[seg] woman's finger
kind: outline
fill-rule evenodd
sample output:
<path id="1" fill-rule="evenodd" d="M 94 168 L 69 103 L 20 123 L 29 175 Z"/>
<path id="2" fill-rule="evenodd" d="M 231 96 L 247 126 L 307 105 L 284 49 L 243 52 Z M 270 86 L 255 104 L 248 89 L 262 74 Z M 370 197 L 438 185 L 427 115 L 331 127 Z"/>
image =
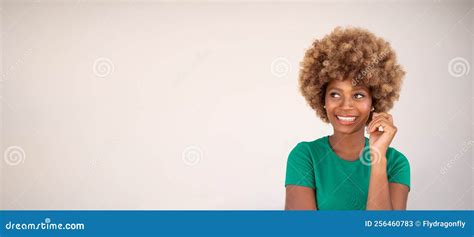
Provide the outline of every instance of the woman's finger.
<path id="1" fill-rule="evenodd" d="M 392 115 L 391 115 L 387 113 L 383 112 L 381 113 L 374 113 L 374 115 L 373 119 L 369 125 L 370 126 L 374 121 L 378 121 L 378 118 L 382 117 L 387 119 L 389 122 L 393 124 L 393 119 Z"/>
<path id="2" fill-rule="evenodd" d="M 382 126 L 384 130 L 384 132 L 391 133 L 396 132 L 397 128 L 388 120 L 384 118 L 385 119 L 382 119 L 373 124 L 369 131 L 370 131 L 370 133 L 377 131 L 380 126 Z"/>
<path id="3" fill-rule="evenodd" d="M 379 112 L 381 113 L 375 113 L 372 115 L 378 117 L 382 116 L 390 120 L 391 116 L 390 114 L 383 112 Z"/>
<path id="4" fill-rule="evenodd" d="M 370 122 L 368 126 L 368 130 L 371 131 L 372 131 L 374 124 L 375 124 L 384 119 L 387 119 L 383 116 L 378 116 Z"/>
<path id="5" fill-rule="evenodd" d="M 382 123 L 386 123 L 389 124 L 390 122 L 384 117 L 378 117 L 377 119 L 373 121 L 373 122 L 370 126 L 369 128 L 369 132 L 371 132 L 375 131 L 380 127 Z"/>

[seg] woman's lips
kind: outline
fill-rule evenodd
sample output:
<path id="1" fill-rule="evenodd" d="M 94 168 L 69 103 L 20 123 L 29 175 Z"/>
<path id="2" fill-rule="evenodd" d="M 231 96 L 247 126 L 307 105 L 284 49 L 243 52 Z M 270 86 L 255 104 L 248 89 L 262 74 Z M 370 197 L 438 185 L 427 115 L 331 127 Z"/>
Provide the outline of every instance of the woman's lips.
<path id="1" fill-rule="evenodd" d="M 356 119 L 357 119 L 357 116 L 345 115 L 336 115 L 336 117 L 339 123 L 343 125 L 350 125 L 354 124 Z"/>

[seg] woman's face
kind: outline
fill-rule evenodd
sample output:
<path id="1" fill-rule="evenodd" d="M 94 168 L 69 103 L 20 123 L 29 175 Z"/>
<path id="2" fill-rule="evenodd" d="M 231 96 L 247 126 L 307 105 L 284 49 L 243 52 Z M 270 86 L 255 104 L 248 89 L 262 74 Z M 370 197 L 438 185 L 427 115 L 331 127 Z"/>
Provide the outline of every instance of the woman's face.
<path id="1" fill-rule="evenodd" d="M 352 86 L 351 80 L 333 80 L 328 85 L 326 89 L 325 100 L 325 105 L 328 118 L 333 127 L 335 132 L 345 133 L 350 134 L 364 129 L 370 114 L 372 105 L 372 98 L 369 89 L 365 86 Z"/>

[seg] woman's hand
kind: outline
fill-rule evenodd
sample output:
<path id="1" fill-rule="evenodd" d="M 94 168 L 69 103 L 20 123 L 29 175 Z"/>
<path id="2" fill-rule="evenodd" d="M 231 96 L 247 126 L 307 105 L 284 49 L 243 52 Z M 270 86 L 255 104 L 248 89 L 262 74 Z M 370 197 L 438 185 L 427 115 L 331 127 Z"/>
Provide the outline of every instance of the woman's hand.
<path id="1" fill-rule="evenodd" d="M 376 158 L 380 158 L 385 159 L 386 152 L 396 133 L 397 129 L 393 123 L 393 119 L 391 115 L 387 113 L 373 113 L 372 120 L 369 124 L 367 128 L 369 135 L 369 142 L 371 151 L 371 153 L 373 152 L 381 156 Z M 382 127 L 383 131 L 379 131 L 379 127 Z"/>

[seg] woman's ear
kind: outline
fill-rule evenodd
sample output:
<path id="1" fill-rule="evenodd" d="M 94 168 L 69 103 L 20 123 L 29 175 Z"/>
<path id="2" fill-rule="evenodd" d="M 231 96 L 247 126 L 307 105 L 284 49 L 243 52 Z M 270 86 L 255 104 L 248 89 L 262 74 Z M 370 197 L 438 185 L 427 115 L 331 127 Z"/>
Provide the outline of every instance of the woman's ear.
<path id="1" fill-rule="evenodd" d="M 369 114 L 370 119 L 375 111 L 375 109 L 376 108 L 372 107 L 369 113 Z"/>
<path id="2" fill-rule="evenodd" d="M 373 113 L 375 112 L 375 108 L 373 107 L 372 107 L 369 113 L 369 117 L 367 121 L 368 122 L 372 120 Z M 366 127 L 368 124 L 367 122 Z"/>

